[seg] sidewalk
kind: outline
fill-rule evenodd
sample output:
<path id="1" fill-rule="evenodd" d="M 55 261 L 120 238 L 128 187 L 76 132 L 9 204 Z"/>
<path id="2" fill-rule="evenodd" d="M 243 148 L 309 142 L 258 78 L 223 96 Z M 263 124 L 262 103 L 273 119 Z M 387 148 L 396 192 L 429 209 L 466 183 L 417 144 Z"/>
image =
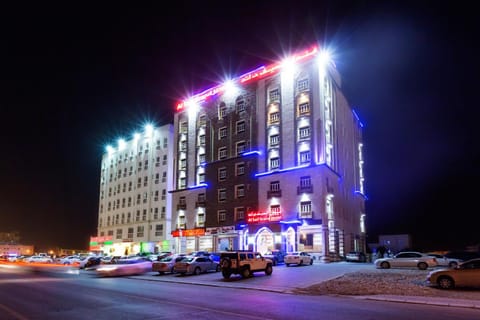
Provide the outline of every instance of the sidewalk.
<path id="1" fill-rule="evenodd" d="M 403 303 L 422 304 L 442 306 L 455 307 L 469 308 L 480 309 L 480 301 L 478 300 L 459 299 L 438 297 L 408 296 L 382 295 L 372 295 L 368 296 L 354 296 L 355 299 L 373 300 L 382 301 L 396 302 Z"/>

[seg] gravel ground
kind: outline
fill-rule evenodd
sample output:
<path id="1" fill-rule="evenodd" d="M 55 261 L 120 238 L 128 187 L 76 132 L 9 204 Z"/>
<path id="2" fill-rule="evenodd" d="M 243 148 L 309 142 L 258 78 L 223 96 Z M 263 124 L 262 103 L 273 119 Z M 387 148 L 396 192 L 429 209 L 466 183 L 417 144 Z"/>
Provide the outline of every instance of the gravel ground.
<path id="1" fill-rule="evenodd" d="M 480 289 L 466 289 L 444 290 L 429 286 L 426 282 L 426 278 L 429 271 L 414 270 L 406 269 L 391 269 L 387 270 L 379 269 L 374 269 L 344 274 L 344 276 L 305 288 L 294 291 L 299 294 L 320 295 L 390 295 L 413 296 L 428 296 L 459 299 L 463 299 L 480 300 Z"/>

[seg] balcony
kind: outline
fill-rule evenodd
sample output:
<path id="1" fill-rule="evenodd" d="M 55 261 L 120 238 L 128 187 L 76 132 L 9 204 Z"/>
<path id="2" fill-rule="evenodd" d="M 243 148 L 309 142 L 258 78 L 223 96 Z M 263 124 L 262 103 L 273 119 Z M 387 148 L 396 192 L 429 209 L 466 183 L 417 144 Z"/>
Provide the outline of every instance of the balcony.
<path id="1" fill-rule="evenodd" d="M 297 195 L 299 195 L 305 193 L 313 193 L 313 185 L 308 185 L 310 186 L 297 186 Z"/>
<path id="2" fill-rule="evenodd" d="M 298 215 L 298 219 L 309 219 L 313 218 L 314 214 L 314 212 L 312 211 L 308 212 L 299 212 Z"/>
<path id="3" fill-rule="evenodd" d="M 273 197 L 281 197 L 282 195 L 282 194 L 281 190 L 268 190 L 267 193 L 267 199 L 269 199 Z"/>

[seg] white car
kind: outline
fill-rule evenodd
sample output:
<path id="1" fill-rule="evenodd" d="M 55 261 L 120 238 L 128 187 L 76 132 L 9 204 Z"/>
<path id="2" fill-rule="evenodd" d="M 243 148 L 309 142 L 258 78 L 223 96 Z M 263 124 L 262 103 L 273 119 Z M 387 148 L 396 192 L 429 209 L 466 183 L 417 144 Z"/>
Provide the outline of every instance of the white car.
<path id="1" fill-rule="evenodd" d="M 284 263 L 288 268 L 291 264 L 295 264 L 299 266 L 302 265 L 312 265 L 313 263 L 313 258 L 309 253 L 301 251 L 302 252 L 291 252 L 286 254 L 284 258 Z"/>
<path id="2" fill-rule="evenodd" d="M 401 252 L 391 257 L 376 259 L 373 264 L 378 268 L 384 269 L 388 269 L 392 267 L 410 267 L 417 268 L 421 270 L 425 270 L 428 268 L 434 267 L 438 265 L 436 258 L 426 254 L 418 252 L 410 251 Z"/>
<path id="3" fill-rule="evenodd" d="M 125 276 L 142 274 L 148 272 L 152 271 L 152 262 L 147 259 L 137 259 L 136 261 L 134 260 L 120 262 L 113 264 L 103 265 L 99 266 L 96 270 L 97 275 L 102 277 L 117 276 Z"/>
<path id="4" fill-rule="evenodd" d="M 446 256 L 440 254 L 428 253 L 428 255 L 429 255 L 436 258 L 437 262 L 437 265 L 441 267 L 446 267 L 453 268 L 457 266 L 458 264 L 462 262 L 462 260 L 460 259 L 454 258 L 450 258 Z"/>
<path id="5" fill-rule="evenodd" d="M 25 259 L 24 261 L 28 263 L 53 263 L 53 259 L 47 256 L 42 256 L 34 255 L 36 256 L 31 256 Z"/>
<path id="6" fill-rule="evenodd" d="M 59 262 L 60 264 L 67 265 L 79 264 L 81 260 L 82 259 L 78 256 L 74 255 L 70 256 L 68 256 L 60 259 Z"/>

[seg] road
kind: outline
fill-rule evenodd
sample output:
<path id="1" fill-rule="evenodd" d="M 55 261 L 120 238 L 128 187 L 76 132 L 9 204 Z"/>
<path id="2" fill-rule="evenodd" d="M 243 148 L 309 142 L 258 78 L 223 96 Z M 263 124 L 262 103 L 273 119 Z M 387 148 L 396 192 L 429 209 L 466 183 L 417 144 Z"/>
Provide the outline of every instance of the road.
<path id="1" fill-rule="evenodd" d="M 52 269 L 43 268 L 38 273 L 20 268 L 0 268 L 0 319 L 16 320 L 37 319 L 210 319 L 323 319 L 379 319 L 400 320 L 407 319 L 438 320 L 440 314 L 442 319 L 480 319 L 480 311 L 475 309 L 408 304 L 361 300 L 343 297 L 294 295 L 289 292 L 300 272 L 315 273 L 315 267 L 306 267 L 297 268 L 276 267 L 271 277 L 260 273 L 249 279 L 233 278 L 227 281 L 223 280 L 220 273 L 181 277 L 174 275 L 159 276 L 152 273 L 139 277 L 97 278 L 94 272 L 86 272 L 64 267 Z M 268 286 L 275 286 L 276 292 L 259 290 Z M 202 281 L 214 283 L 216 285 L 202 285 Z"/>

